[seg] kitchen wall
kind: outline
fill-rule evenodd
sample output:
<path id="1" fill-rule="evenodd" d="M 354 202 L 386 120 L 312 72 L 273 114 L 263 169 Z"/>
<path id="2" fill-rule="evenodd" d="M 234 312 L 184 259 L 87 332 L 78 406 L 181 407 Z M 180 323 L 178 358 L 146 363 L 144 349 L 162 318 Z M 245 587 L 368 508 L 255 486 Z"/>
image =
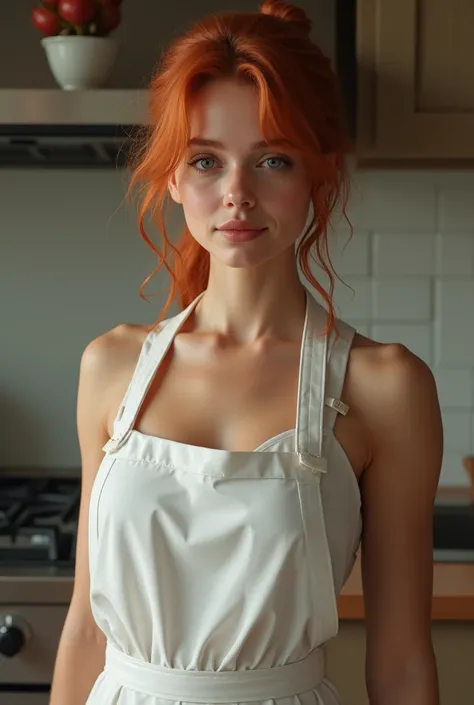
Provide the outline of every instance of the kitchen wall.
<path id="1" fill-rule="evenodd" d="M 335 267 L 346 283 L 355 290 L 355 294 L 346 287 L 338 286 L 336 298 L 342 315 L 361 332 L 381 342 L 402 342 L 430 365 L 434 372 L 442 408 L 445 436 L 445 452 L 441 484 L 467 484 L 461 458 L 474 450 L 474 172 L 400 171 L 375 171 L 355 174 L 349 214 L 354 230 L 353 238 L 341 255 L 342 248 L 348 237 L 342 237 L 340 223 L 335 239 Z"/>
<path id="2" fill-rule="evenodd" d="M 3 170 L 0 174 L 0 316 L 3 332 L 0 353 L 0 466 L 35 465 L 61 467 L 78 466 L 80 461 L 75 424 L 75 406 L 80 354 L 91 339 L 120 322 L 150 323 L 156 319 L 165 300 L 167 277 L 159 274 L 147 288 L 147 293 L 159 292 L 147 302 L 139 299 L 138 288 L 156 261 L 139 236 L 135 220 L 135 204 L 124 202 L 127 172 Z M 445 457 L 441 484 L 466 484 L 460 459 L 474 450 L 474 172 L 354 172 L 349 214 L 355 232 L 347 247 L 347 225 L 336 217 L 332 243 L 333 260 L 338 273 L 355 292 L 338 282 L 335 299 L 341 316 L 363 333 L 383 342 L 398 341 L 405 344 L 433 368 L 439 388 L 445 428 Z M 174 213 L 170 229 L 175 232 L 182 222 L 179 212 Z"/>

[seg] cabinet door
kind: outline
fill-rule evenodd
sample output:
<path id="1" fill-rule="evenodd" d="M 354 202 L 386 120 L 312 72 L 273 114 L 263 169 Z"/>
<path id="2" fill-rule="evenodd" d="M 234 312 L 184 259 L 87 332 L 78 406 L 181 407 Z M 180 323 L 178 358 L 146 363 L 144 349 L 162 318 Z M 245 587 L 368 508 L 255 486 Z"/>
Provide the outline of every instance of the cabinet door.
<path id="1" fill-rule="evenodd" d="M 358 143 L 362 156 L 403 158 L 457 160 L 474 158 L 474 0 L 359 0 L 357 18 L 357 48 L 359 71 Z"/>

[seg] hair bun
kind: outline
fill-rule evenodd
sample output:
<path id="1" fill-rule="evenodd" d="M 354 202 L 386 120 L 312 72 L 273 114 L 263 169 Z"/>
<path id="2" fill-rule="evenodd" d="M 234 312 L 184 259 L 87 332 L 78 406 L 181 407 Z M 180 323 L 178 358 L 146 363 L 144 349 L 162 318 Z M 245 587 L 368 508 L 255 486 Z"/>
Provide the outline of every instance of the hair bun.
<path id="1" fill-rule="evenodd" d="M 261 13 L 274 16 L 293 24 L 301 30 L 305 34 L 309 35 L 312 27 L 312 23 L 302 8 L 296 6 L 290 3 L 284 2 L 280 0 L 264 0 L 264 1 L 260 9 Z"/>

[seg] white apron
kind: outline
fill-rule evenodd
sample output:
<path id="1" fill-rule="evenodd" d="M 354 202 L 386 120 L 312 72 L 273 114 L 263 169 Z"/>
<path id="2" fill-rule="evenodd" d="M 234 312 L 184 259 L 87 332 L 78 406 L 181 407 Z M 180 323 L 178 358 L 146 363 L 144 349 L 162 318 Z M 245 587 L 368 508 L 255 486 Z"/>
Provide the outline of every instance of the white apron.
<path id="1" fill-rule="evenodd" d="M 201 297 L 147 336 L 100 466 L 91 495 L 89 527 L 91 602 L 94 618 L 107 637 L 106 664 L 91 691 L 86 705 L 177 705 L 183 703 L 258 703 L 262 705 L 339 705 L 336 689 L 325 677 L 324 643 L 338 634 L 337 594 L 351 569 L 360 538 L 360 497 L 355 476 L 331 431 L 338 406 L 326 393 L 340 394 L 353 330 L 340 321 L 340 341 L 320 335 L 326 321 L 326 311 L 308 294 L 301 352 L 296 428 L 270 439 L 252 452 L 234 452 L 195 446 L 144 434 L 133 429 L 134 422 L 157 369 L 177 333 Z M 328 345 L 333 351 L 335 363 L 327 381 Z M 324 513 L 333 515 L 329 542 Z M 326 501 L 320 489 L 327 482 Z M 333 470 L 335 465 L 334 483 L 328 482 Z M 323 414 L 325 403 L 333 406 Z"/>

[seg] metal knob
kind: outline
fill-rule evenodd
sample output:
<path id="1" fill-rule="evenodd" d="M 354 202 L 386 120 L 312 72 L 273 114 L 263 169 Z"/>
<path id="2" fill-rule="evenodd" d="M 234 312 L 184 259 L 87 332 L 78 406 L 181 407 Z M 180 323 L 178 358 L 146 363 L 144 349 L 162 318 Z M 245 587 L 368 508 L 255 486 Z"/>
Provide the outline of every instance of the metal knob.
<path id="1" fill-rule="evenodd" d="M 22 619 L 13 615 L 0 615 L 0 655 L 9 658 L 16 656 L 22 649 L 30 634 L 28 626 Z"/>

